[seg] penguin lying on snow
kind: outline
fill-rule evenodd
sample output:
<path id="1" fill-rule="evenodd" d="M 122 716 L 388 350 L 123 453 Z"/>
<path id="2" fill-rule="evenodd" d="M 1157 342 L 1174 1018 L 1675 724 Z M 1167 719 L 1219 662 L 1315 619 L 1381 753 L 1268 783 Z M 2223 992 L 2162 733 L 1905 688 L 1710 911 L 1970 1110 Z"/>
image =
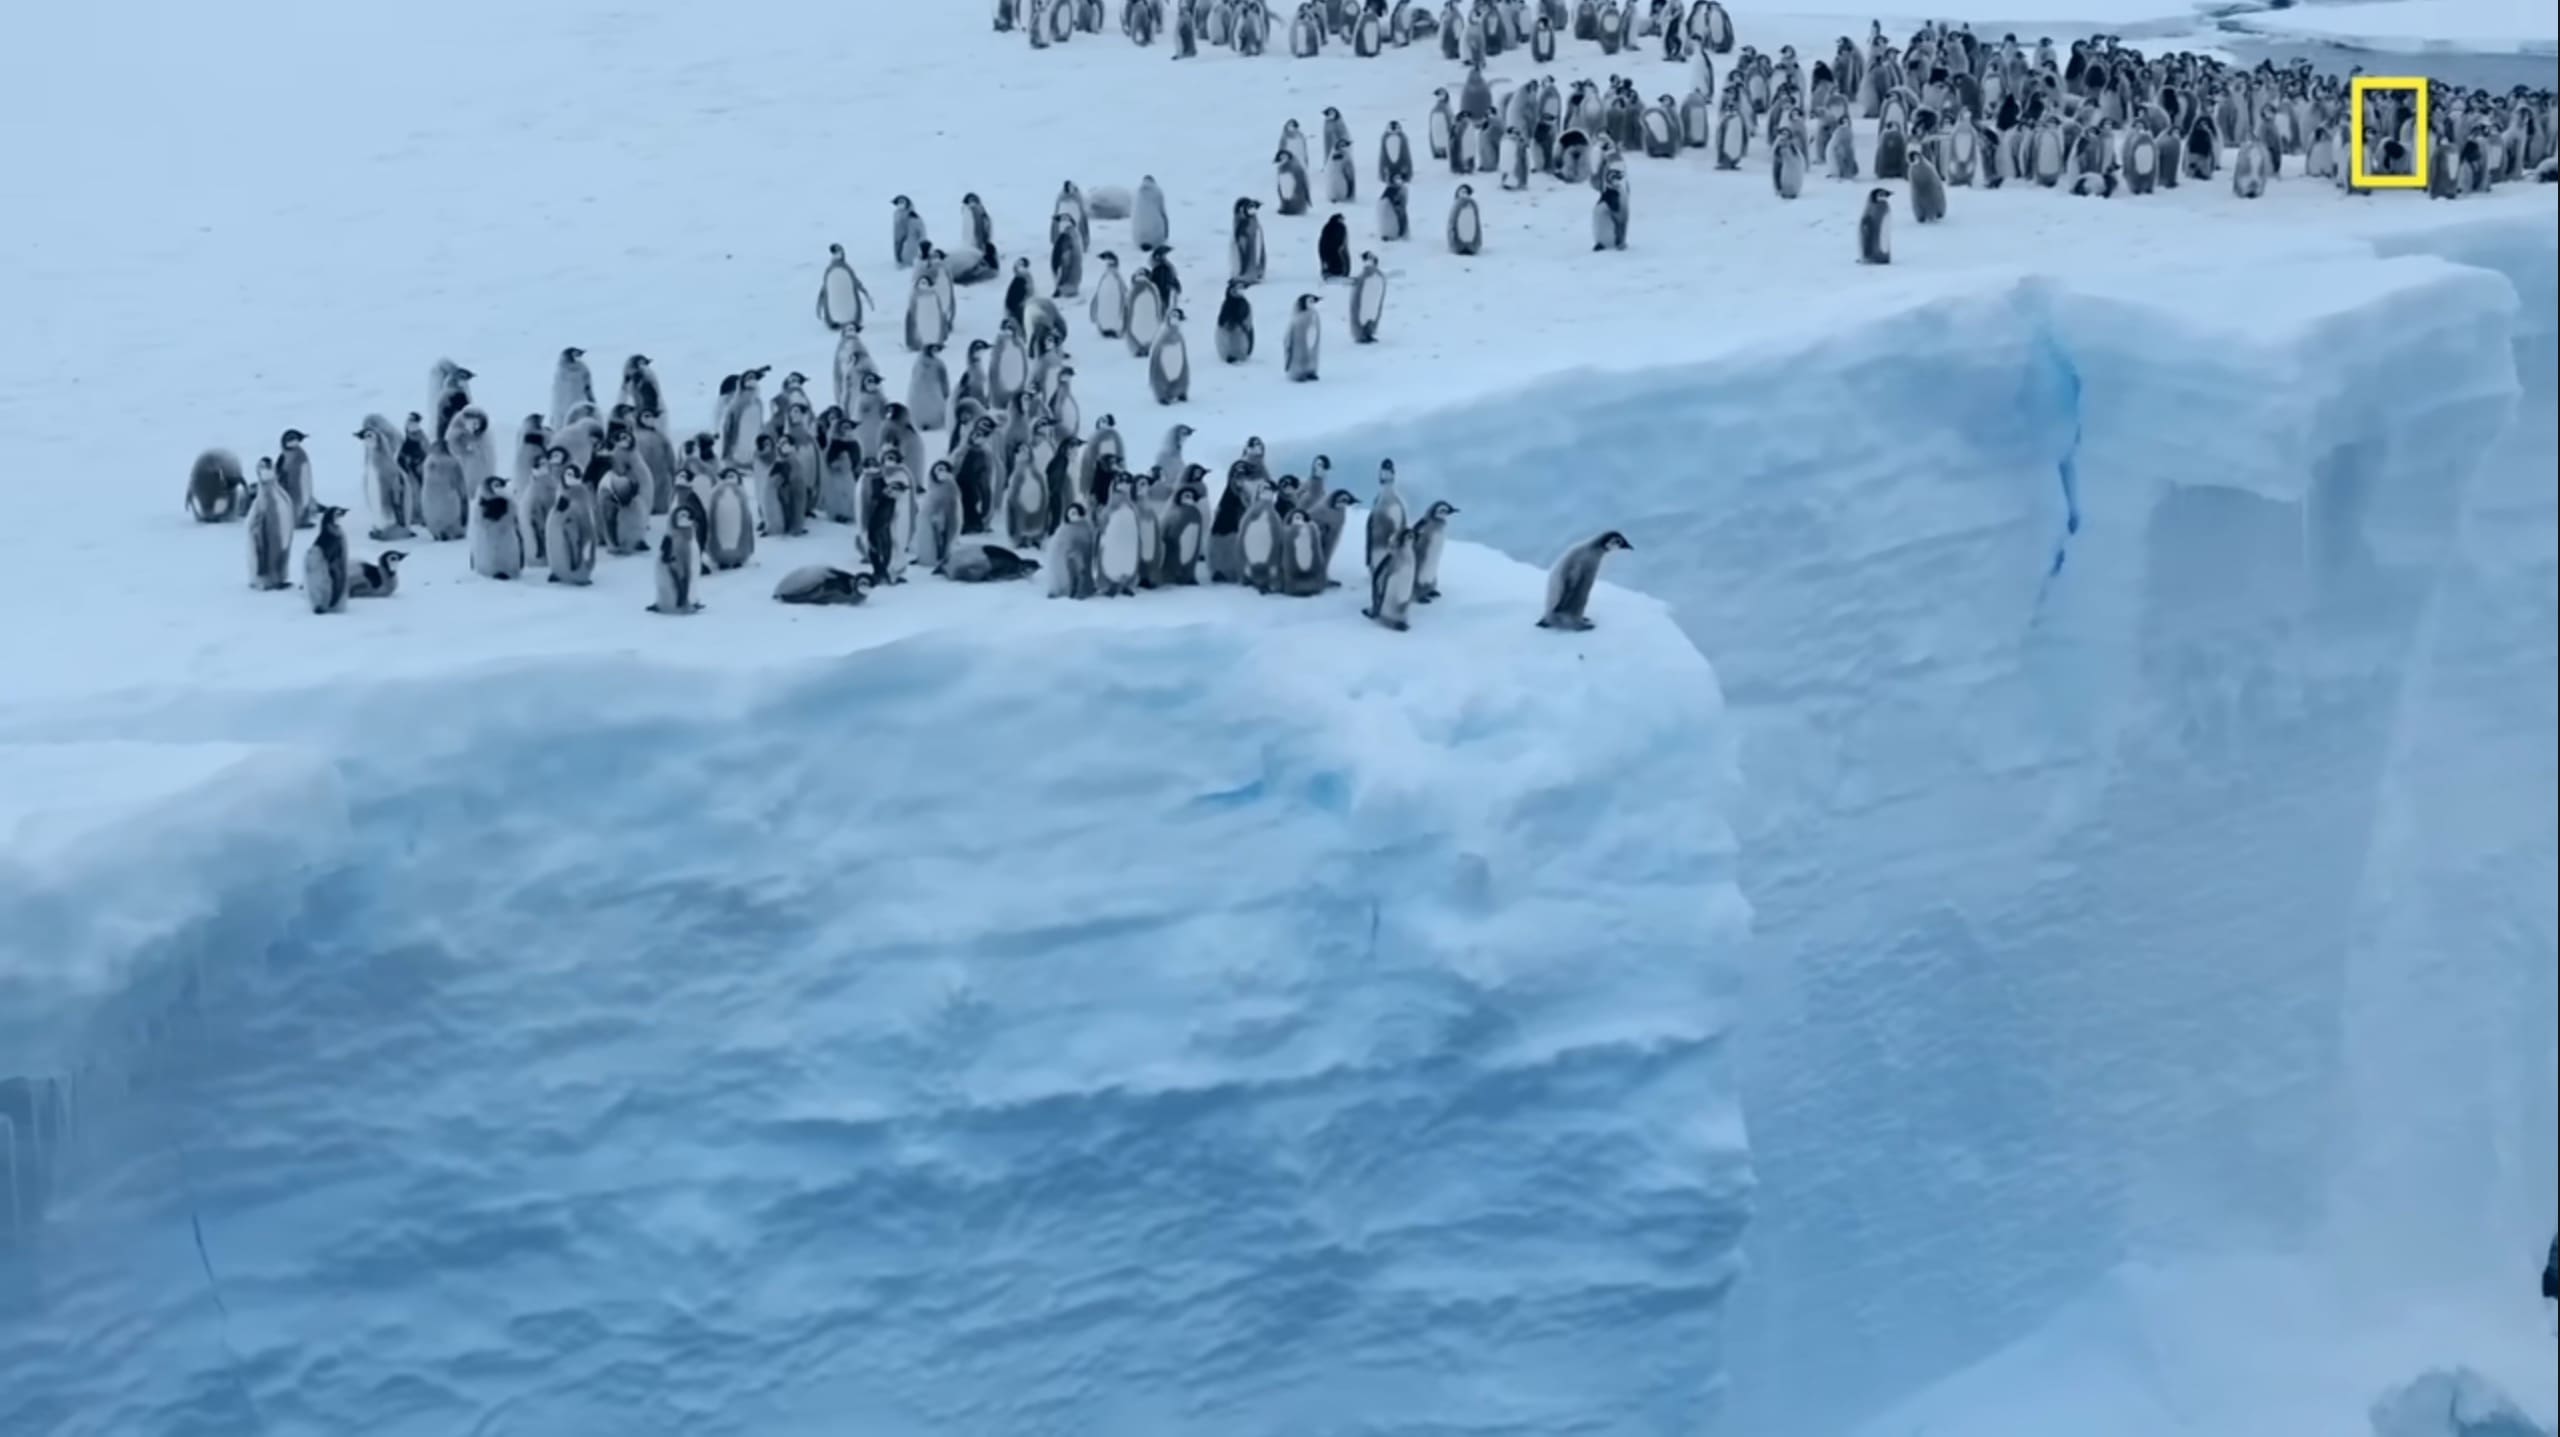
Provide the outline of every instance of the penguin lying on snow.
<path id="1" fill-rule="evenodd" d="M 773 595 L 778 602 L 801 605 L 858 605 L 864 602 L 874 585 L 871 576 L 825 565 L 811 565 L 793 569 L 778 582 Z"/>

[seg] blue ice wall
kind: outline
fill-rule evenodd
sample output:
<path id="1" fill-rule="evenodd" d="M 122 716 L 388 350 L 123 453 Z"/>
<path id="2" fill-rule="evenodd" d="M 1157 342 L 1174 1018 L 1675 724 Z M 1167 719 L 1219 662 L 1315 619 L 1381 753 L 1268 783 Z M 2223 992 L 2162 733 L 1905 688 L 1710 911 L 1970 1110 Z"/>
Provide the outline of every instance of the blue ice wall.
<path id="1" fill-rule="evenodd" d="M 1654 1434 L 1699 1422 L 1720 1390 L 1720 1321 L 1750 1188 L 1724 1038 L 1746 913 L 1735 894 L 1716 680 L 1654 603 L 1613 591 L 1601 630 L 1565 640 L 1529 623 L 1541 577 L 1481 552 L 1451 556 L 1450 593 L 1409 636 L 1357 624 L 1350 598 L 1294 604 L 1209 592 L 1135 606 L 1023 604 L 1048 633 L 933 634 L 774 674 L 725 677 L 609 660 L 180 708 L 122 721 L 138 739 L 253 729 L 327 759 L 353 796 L 339 860 L 280 939 L 249 954 L 92 1136 L 101 1157 L 0 1274 L 0 1430 L 77 1434 L 1141 1434 Z"/>
<path id="2" fill-rule="evenodd" d="M 1753 1004 L 1738 1046 L 1761 1198 L 1732 1319 L 1733 1431 L 1819 1437 L 2027 1334 L 2130 1257 L 2300 1247 L 2336 1217 L 2360 1128 L 2394 1085 L 2420 1094 L 2395 1127 L 2423 1126 L 2426 1098 L 2476 1081 L 2439 1049 L 2478 1026 L 2451 1018 L 2396 1037 L 2369 996 L 2413 983 L 2480 986 L 2453 1011 L 2498 1018 L 2487 1092 L 2513 1095 L 2482 1123 L 2540 1122 L 2496 1155 L 2439 1131 L 2445 1173 L 2499 1214 L 2549 1213 L 2551 1012 L 2550 985 L 2550 724 L 2529 732 L 2551 703 L 2548 384 L 2520 411 L 2550 342 L 2518 326 L 2518 294 L 2548 296 L 2548 219 L 2485 241 L 2492 261 L 2351 257 L 2224 272 L 2208 256 L 2101 280 L 1995 282 L 1834 333 L 1679 369 L 1572 376 L 1470 411 L 1320 440 L 1347 474 L 1392 451 L 1411 490 L 1464 503 L 1471 533 L 1528 557 L 1607 524 L 1640 536 L 1627 579 L 1666 598 L 1724 678 L 1742 748 L 1744 884 L 1756 910 Z M 2418 746 L 2477 764 L 2480 778 L 2439 821 L 2479 804 L 2501 867 L 2451 859 L 2481 937 L 2432 974 L 2373 951 L 2363 913 L 2391 860 L 2374 856 L 2387 809 L 2415 792 L 2409 749 L 2443 685 L 2470 679 L 2503 747 L 2465 754 L 2457 726 Z M 2484 494 L 2514 485 L 2524 559 L 2481 580 L 2462 642 L 2446 650 L 2448 577 L 2479 562 Z M 2488 790 L 2497 768 L 2522 769 L 2513 791 Z M 2358 1064 L 2379 1057 L 2360 1113 Z"/>

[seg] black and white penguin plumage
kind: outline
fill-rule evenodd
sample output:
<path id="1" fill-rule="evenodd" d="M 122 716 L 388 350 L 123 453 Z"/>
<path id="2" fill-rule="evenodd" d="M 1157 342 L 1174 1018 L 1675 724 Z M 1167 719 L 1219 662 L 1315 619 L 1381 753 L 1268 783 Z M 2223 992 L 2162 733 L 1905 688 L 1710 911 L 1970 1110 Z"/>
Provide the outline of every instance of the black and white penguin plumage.
<path id="1" fill-rule="evenodd" d="M 1407 511 L 1398 488 L 1393 460 L 1381 462 L 1376 495 L 1371 504 L 1365 527 L 1364 565 L 1374 566 L 1382 552 L 1395 536 L 1407 527 Z"/>
<path id="2" fill-rule="evenodd" d="M 812 606 L 853 606 L 863 603 L 874 585 L 870 576 L 827 565 L 806 565 L 786 573 L 776 586 L 772 596 L 779 603 Z"/>
<path id="3" fill-rule="evenodd" d="M 659 544 L 654 566 L 654 597 L 648 611 L 666 615 L 694 614 L 702 607 L 693 595 L 699 562 L 691 512 L 680 507 L 671 513 L 669 525 Z"/>
<path id="4" fill-rule="evenodd" d="M 947 421 L 949 409 L 950 383 L 948 372 L 941 358 L 943 346 L 936 342 L 918 352 L 909 385 L 908 408 L 917 429 L 929 432 L 941 429 Z"/>
<path id="5" fill-rule="evenodd" d="M 1326 165 L 1326 192 L 1329 204 L 1346 204 L 1355 200 L 1357 191 L 1356 168 L 1348 142 L 1344 141 L 1334 145 L 1329 153 Z"/>
<path id="6" fill-rule="evenodd" d="M 1123 337 L 1128 317 L 1129 296 L 1126 283 L 1120 272 L 1116 253 L 1104 251 L 1097 256 L 1103 269 L 1096 281 L 1088 310 L 1098 334 L 1106 339 Z"/>
<path id="7" fill-rule="evenodd" d="M 1071 216 L 1062 213 L 1053 216 L 1050 248 L 1051 294 L 1054 299 L 1065 300 L 1078 298 L 1083 284 L 1084 242 Z"/>
<path id="8" fill-rule="evenodd" d="M 258 460 L 255 491 L 247 515 L 247 535 L 252 586 L 264 592 L 289 588 L 288 568 L 293 528 L 293 505 L 270 458 Z"/>
<path id="9" fill-rule="evenodd" d="M 469 518 L 470 566 L 472 572 L 491 579 L 510 580 L 519 575 L 525 566 L 522 530 L 501 477 L 492 475 L 483 478 Z"/>
<path id="10" fill-rule="evenodd" d="M 1399 181 L 1383 185 L 1377 207 L 1377 227 L 1381 242 L 1394 242 L 1406 239 L 1410 233 L 1409 194 L 1406 183 Z"/>
<path id="11" fill-rule="evenodd" d="M 1177 486 L 1160 525 L 1158 575 L 1165 584 L 1191 587 L 1201 582 L 1201 570 L 1205 555 L 1206 521 L 1200 506 L 1206 494 L 1196 483 L 1184 482 Z"/>
<path id="12" fill-rule="evenodd" d="M 314 614 L 340 613 L 350 592 L 349 558 L 345 538 L 339 522 L 348 511 L 336 506 L 319 506 L 316 520 L 318 531 L 303 555 L 303 587 Z"/>
<path id="13" fill-rule="evenodd" d="M 1055 598 L 1086 599 L 1099 592 L 1097 538 L 1086 504 L 1072 501 L 1043 553 L 1050 576 L 1049 596 Z"/>
<path id="14" fill-rule="evenodd" d="M 1134 480 L 1125 478 L 1116 483 L 1096 528 L 1096 592 L 1103 597 L 1124 596 L 1137 592 L 1141 562 L 1141 534 Z"/>
<path id="15" fill-rule="evenodd" d="M 1413 537 L 1410 530 L 1399 530 L 1373 556 L 1369 567 L 1370 601 L 1363 615 L 1386 628 L 1401 632 L 1409 628 L 1409 610 L 1414 598 L 1415 560 Z"/>
<path id="16" fill-rule="evenodd" d="M 1259 202 L 1246 197 L 1239 197 L 1233 205 L 1230 243 L 1231 279 L 1247 285 L 1262 283 L 1267 267 L 1267 255 L 1264 236 L 1258 219 Z"/>
<path id="17" fill-rule="evenodd" d="M 1039 572 L 1043 566 L 1041 561 L 1029 558 L 1004 545 L 974 540 L 960 542 L 953 548 L 944 568 L 944 576 L 955 582 L 975 584 L 1023 579 Z"/>
<path id="18" fill-rule="evenodd" d="M 1911 154 L 1907 166 L 1909 197 L 1915 224 L 1930 224 L 1944 220 L 1947 208 L 1947 190 L 1936 167 L 1926 152 L 1922 151 Z"/>
<path id="19" fill-rule="evenodd" d="M 1309 179 L 1304 164 L 1288 150 L 1282 149 L 1275 154 L 1277 213 L 1285 218 L 1307 214 L 1311 206 Z"/>
<path id="20" fill-rule="evenodd" d="M 895 266 L 901 269 L 913 268 L 922 259 L 930 244 L 925 222 L 907 195 L 898 195 L 892 199 L 892 249 Z"/>
<path id="21" fill-rule="evenodd" d="M 1146 175 L 1142 179 L 1136 191 L 1131 218 L 1133 241 L 1142 250 L 1151 250 L 1169 244 L 1170 227 L 1164 195 L 1154 176 Z"/>
<path id="22" fill-rule="evenodd" d="M 382 552 L 375 560 L 359 561 L 349 575 L 348 598 L 388 598 L 396 593 L 398 585 L 398 565 L 408 557 L 404 551 L 394 549 Z"/>
<path id="23" fill-rule="evenodd" d="M 1320 296 L 1302 293 L 1295 303 L 1286 339 L 1283 370 L 1292 382 L 1311 382 L 1318 378 L 1321 333 L 1316 310 Z"/>
<path id="24" fill-rule="evenodd" d="M 549 582 L 586 587 L 591 581 L 599 544 L 592 509 L 570 493 L 562 492 L 553 500 L 544 516 L 545 541 Z"/>
<path id="25" fill-rule="evenodd" d="M 571 410 L 582 404 L 595 404 L 591 372 L 583 361 L 586 351 L 574 345 L 561 349 L 556 362 L 551 393 L 551 406 L 548 412 L 548 427 L 555 429 L 565 422 Z"/>
<path id="26" fill-rule="evenodd" d="M 1326 587 L 1337 587 L 1339 582 L 1330 578 L 1330 569 L 1348 519 L 1349 511 L 1358 504 L 1356 497 L 1349 489 L 1335 489 L 1328 493 L 1324 492 L 1324 462 L 1320 455 L 1315 476 L 1308 488 L 1310 518 L 1316 529 L 1319 541 L 1319 573 L 1325 577 Z"/>
<path id="27" fill-rule="evenodd" d="M 1858 241 L 1859 261 L 1863 264 L 1882 265 L 1891 263 L 1890 239 L 1891 191 L 1883 188 L 1874 188 L 1870 192 L 1858 222 Z"/>
<path id="28" fill-rule="evenodd" d="M 1356 344 L 1374 344 L 1382 317 L 1386 294 L 1386 279 L 1374 252 L 1364 252 L 1361 256 L 1362 268 L 1354 283 L 1348 313 L 1351 336 Z"/>
<path id="29" fill-rule="evenodd" d="M 721 469 L 705 502 L 706 528 L 698 538 L 712 567 L 722 570 L 742 568 L 753 556 L 757 532 L 755 520 L 738 468 L 730 467 Z"/>
<path id="30" fill-rule="evenodd" d="M 1215 347 L 1221 361 L 1230 364 L 1242 363 L 1252 356 L 1255 340 L 1252 308 L 1242 280 L 1230 280 L 1216 319 Z"/>
<path id="31" fill-rule="evenodd" d="M 1177 306 L 1166 310 L 1149 354 L 1149 381 L 1151 392 L 1160 405 L 1188 402 L 1190 375 L 1186 344 L 1180 325 L 1185 313 Z"/>
<path id="32" fill-rule="evenodd" d="M 236 454 L 217 448 L 203 451 L 191 465 L 185 500 L 187 513 L 200 523 L 223 523 L 238 519 L 248 508 L 249 487 Z M 369 428 L 356 431 L 358 439 L 368 439 Z"/>
<path id="33" fill-rule="evenodd" d="M 1622 185 L 1614 182 L 1602 186 L 1593 206 L 1593 252 L 1624 250 L 1628 220 L 1626 194 Z"/>
<path id="34" fill-rule="evenodd" d="M 280 434 L 276 459 L 278 475 L 290 500 L 296 528 L 310 527 L 315 518 L 316 504 L 309 454 L 303 446 L 307 436 L 299 429 L 287 429 Z"/>
<path id="35" fill-rule="evenodd" d="M 863 324 L 870 297 L 851 267 L 842 244 L 829 244 L 829 261 L 824 268 L 815 304 L 816 318 L 832 332 L 849 326 L 858 330 Z"/>
<path id="36" fill-rule="evenodd" d="M 1448 520 L 1460 511 L 1447 501 L 1435 501 L 1412 527 L 1415 556 L 1414 602 L 1431 603 L 1439 596 L 1438 576 L 1441 560 L 1446 546 Z"/>
<path id="37" fill-rule="evenodd" d="M 1610 552 L 1633 549 L 1631 545 L 1619 531 L 1611 530 L 1570 547 L 1553 565 L 1548 578 L 1545 610 L 1536 627 L 1581 632 L 1595 627 L 1586 612 L 1603 561 Z"/>
<path id="38" fill-rule="evenodd" d="M 1461 184 L 1456 187 L 1446 227 L 1447 244 L 1452 253 L 1461 256 L 1474 256 L 1481 252 L 1483 238 L 1481 217 L 1470 185 Z"/>
<path id="39" fill-rule="evenodd" d="M 1408 136 L 1401 128 L 1400 122 L 1390 120 L 1381 134 L 1378 151 L 1377 172 L 1380 184 L 1409 183 L 1414 175 L 1414 162 Z"/>
<path id="40" fill-rule="evenodd" d="M 1124 339 L 1133 357 L 1146 357 L 1164 320 L 1167 303 L 1143 270 L 1129 284 Z"/>
<path id="41" fill-rule="evenodd" d="M 918 498 L 913 558 L 935 572 L 942 572 L 962 531 L 959 498 L 954 468 L 948 461 L 936 460 L 929 467 Z"/>

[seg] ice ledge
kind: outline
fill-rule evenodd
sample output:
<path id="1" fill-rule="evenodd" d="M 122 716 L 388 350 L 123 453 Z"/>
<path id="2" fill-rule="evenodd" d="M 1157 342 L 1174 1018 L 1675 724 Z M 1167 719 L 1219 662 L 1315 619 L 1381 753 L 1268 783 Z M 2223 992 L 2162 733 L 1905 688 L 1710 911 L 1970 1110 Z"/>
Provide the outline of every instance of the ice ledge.
<path id="1" fill-rule="evenodd" d="M 303 885 L 342 847 L 347 829 L 346 801 L 332 766 L 315 756 L 269 744 L 112 742 L 0 743 L 0 936 L 0 1075 L 58 1074 L 75 1068 L 103 1037 L 88 1026 L 114 1000 L 163 992 L 196 963 L 219 959 L 280 929 L 291 916 Z M 158 1017 L 157 1006 L 148 1004 L 132 1021 Z"/>

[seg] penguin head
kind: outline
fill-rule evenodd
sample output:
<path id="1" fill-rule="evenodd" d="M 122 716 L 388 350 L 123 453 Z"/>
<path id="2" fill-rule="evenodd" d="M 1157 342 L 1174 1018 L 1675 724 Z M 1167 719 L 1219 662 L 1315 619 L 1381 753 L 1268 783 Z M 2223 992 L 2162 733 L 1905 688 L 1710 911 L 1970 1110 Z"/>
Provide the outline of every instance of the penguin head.
<path id="1" fill-rule="evenodd" d="M 421 429 L 422 423 L 422 416 L 416 412 L 408 412 L 405 417 L 405 426 L 408 431 L 415 432 Z"/>
<path id="2" fill-rule="evenodd" d="M 970 192 L 963 195 L 963 205 L 975 209 L 981 206 L 982 202 L 979 196 L 974 192 Z"/>
<path id="3" fill-rule="evenodd" d="M 385 550 L 376 561 L 386 572 L 392 570 L 408 556 L 405 551 L 393 550 Z"/>
<path id="4" fill-rule="evenodd" d="M 1107 267 L 1116 267 L 1119 261 L 1115 252 L 1109 251 L 1098 252 L 1097 259 Z"/>
<path id="5" fill-rule="evenodd" d="M 574 346 L 565 347 L 561 352 L 561 359 L 564 364 L 574 364 L 581 360 L 585 352 L 583 349 Z"/>
<path id="6" fill-rule="evenodd" d="M 543 456 L 546 462 L 556 467 L 565 467 L 571 463 L 573 455 L 564 447 L 555 446 L 548 449 Z"/>
<path id="7" fill-rule="evenodd" d="M 1464 200 L 1472 197 L 1472 186 L 1462 183 L 1456 187 L 1455 194 L 1458 199 Z"/>
<path id="8" fill-rule="evenodd" d="M 1166 320 L 1170 323 L 1178 323 L 1187 317 L 1184 311 L 1177 306 L 1167 311 Z"/>
<path id="9" fill-rule="evenodd" d="M 307 437 L 303 432 L 296 429 L 289 428 L 280 435 L 279 443 L 282 448 L 291 449 L 299 446 Z"/>
<path id="10" fill-rule="evenodd" d="M 1335 489 L 1328 496 L 1326 502 L 1328 507 L 1338 510 L 1346 510 L 1354 506 L 1357 501 L 1356 496 L 1349 489 Z"/>
<path id="11" fill-rule="evenodd" d="M 1868 198 L 1870 206 L 1876 208 L 1889 208 L 1892 191 L 1888 189 L 1879 187 L 1871 190 Z"/>
<path id="12" fill-rule="evenodd" d="M 841 243 L 831 243 L 828 247 L 831 258 L 841 261 L 845 256 L 844 248 Z"/>
<path id="13" fill-rule="evenodd" d="M 1015 273 L 1022 275 L 1029 275 L 1031 268 L 1031 260 L 1027 257 L 1018 257 L 1014 266 Z"/>
<path id="14" fill-rule="evenodd" d="M 1426 518 L 1445 519 L 1460 512 L 1456 506 L 1444 500 L 1434 502 L 1426 512 Z"/>
<path id="15" fill-rule="evenodd" d="M 1085 522 L 1088 517 L 1088 510 L 1086 505 L 1080 502 L 1072 502 L 1068 505 L 1066 513 L 1067 521 L 1071 523 L 1078 523 Z"/>
<path id="16" fill-rule="evenodd" d="M 1302 294 L 1296 299 L 1295 308 L 1301 312 L 1310 310 L 1317 305 L 1320 296 L 1313 294 Z"/>
<path id="17" fill-rule="evenodd" d="M 261 457 L 257 462 L 256 469 L 257 476 L 262 482 L 274 478 L 275 464 L 272 458 Z"/>
<path id="18" fill-rule="evenodd" d="M 912 209 L 912 203 L 909 197 L 902 194 L 892 197 L 893 210 L 900 211 L 907 211 Z"/>
<path id="19" fill-rule="evenodd" d="M 465 368 L 457 367 L 452 371 L 451 378 L 456 384 L 466 382 L 476 377 L 475 373 Z"/>
<path id="20" fill-rule="evenodd" d="M 1595 542 L 1598 550 L 1604 553 L 1614 550 L 1632 551 L 1633 545 L 1619 531 L 1611 530 L 1601 535 Z"/>
<path id="21" fill-rule="evenodd" d="M 1341 120 L 1341 114 L 1337 107 L 1325 106 L 1322 112 L 1324 117 L 1328 120 Z"/>

